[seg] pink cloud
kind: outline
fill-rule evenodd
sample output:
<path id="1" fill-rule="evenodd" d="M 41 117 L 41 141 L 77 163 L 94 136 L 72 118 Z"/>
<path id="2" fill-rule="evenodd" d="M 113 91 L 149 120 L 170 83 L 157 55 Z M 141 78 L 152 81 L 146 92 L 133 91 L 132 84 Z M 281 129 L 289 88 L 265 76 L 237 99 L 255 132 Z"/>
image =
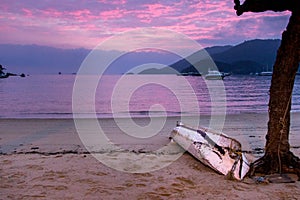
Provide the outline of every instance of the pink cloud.
<path id="1" fill-rule="evenodd" d="M 86 9 L 81 9 L 83 10 L 79 10 L 68 12 L 68 14 L 76 18 L 80 18 L 86 16 L 90 16 L 91 14 L 90 10 Z"/>
<path id="2" fill-rule="evenodd" d="M 126 4 L 127 1 L 125 0 L 98 0 L 98 2 L 106 4 L 117 5 L 122 5 Z"/>
<path id="3" fill-rule="evenodd" d="M 31 10 L 24 8 L 22 10 L 24 13 L 26 17 L 32 17 L 33 16 L 33 12 Z"/>
<path id="4" fill-rule="evenodd" d="M 219 0 L 207 1 L 190 1 L 186 0 L 172 1 L 163 1 L 152 3 L 148 1 L 108 0 L 86 1 L 75 0 L 71 3 L 67 1 L 41 1 L 29 0 L 25 1 L 19 0 L 12 1 L 6 0 L 2 0 L 0 7 L 0 22 L 1 26 L 0 33 L 0 43 L 15 43 L 23 40 L 29 43 L 35 43 L 50 44 L 60 43 L 83 47 L 92 47 L 97 43 L 117 33 L 133 29 L 134 28 L 150 27 L 166 28 L 183 33 L 194 39 L 201 41 L 205 41 L 205 45 L 236 43 L 247 39 L 263 37 L 280 38 L 281 33 L 287 22 L 290 12 L 276 13 L 272 12 L 258 13 L 245 13 L 243 16 L 237 17 L 233 8 L 233 1 L 223 1 Z M 8 34 L 6 30 L 11 30 L 10 36 L 1 37 L 3 35 Z"/>
<path id="5" fill-rule="evenodd" d="M 40 10 L 38 14 L 35 16 L 38 16 L 46 18 L 59 18 L 63 16 L 63 12 L 57 10 L 51 9 L 47 9 L 45 10 Z"/>
<path id="6" fill-rule="evenodd" d="M 123 10 L 118 9 L 116 10 L 112 10 L 101 12 L 99 15 L 101 19 L 105 20 L 118 19 L 124 17 L 125 14 Z"/>
<path id="7" fill-rule="evenodd" d="M 145 4 L 142 9 L 138 10 L 131 11 L 130 13 L 135 15 L 141 22 L 146 23 L 150 23 L 157 20 L 157 18 L 158 18 L 162 19 L 175 12 L 179 9 L 176 7 L 168 6 L 161 4 L 156 3 L 154 4 Z"/>

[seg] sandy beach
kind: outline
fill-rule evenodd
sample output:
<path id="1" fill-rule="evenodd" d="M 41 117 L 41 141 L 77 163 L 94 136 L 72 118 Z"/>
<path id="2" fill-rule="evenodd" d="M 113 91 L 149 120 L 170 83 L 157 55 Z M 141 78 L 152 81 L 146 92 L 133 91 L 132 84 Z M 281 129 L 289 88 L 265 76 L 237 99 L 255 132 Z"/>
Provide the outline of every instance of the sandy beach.
<path id="1" fill-rule="evenodd" d="M 121 171 L 105 165 L 88 152 L 80 139 L 72 119 L 0 119 L 1 130 L 0 135 L 0 199 L 120 199 L 125 197 L 129 199 L 251 199 L 255 198 L 268 199 L 300 199 L 300 182 L 281 184 L 256 184 L 254 179 L 247 178 L 241 182 L 226 180 L 224 176 L 218 174 L 203 165 L 189 154 L 185 153 L 176 160 L 157 170 L 152 169 L 148 166 L 149 172 L 135 173 L 136 169 L 145 168 L 147 161 L 142 167 L 138 162 L 134 163 L 124 160 L 120 161 Z M 144 139 L 131 137 L 123 133 L 116 125 L 113 119 L 100 119 L 99 123 L 105 132 L 110 141 L 122 148 L 125 151 L 115 152 L 100 151 L 95 153 L 99 155 L 105 154 L 113 160 L 118 160 L 120 156 L 129 152 L 129 156 L 134 157 L 134 155 L 147 157 L 151 161 L 158 162 L 161 155 L 152 155 L 154 151 L 169 143 L 168 137 L 178 118 L 173 117 L 166 119 L 166 124 L 158 134 L 150 138 Z M 248 157 L 254 159 L 262 155 L 265 142 L 264 136 L 267 130 L 268 114 L 237 114 L 226 116 L 223 132 L 239 140 L 242 144 L 244 150 L 249 152 Z M 300 157 L 300 123 L 300 113 L 293 113 L 292 118 L 290 138 L 291 150 Z M 208 127 L 210 117 L 201 117 L 200 124 Z M 143 118 L 134 120 L 138 124 L 145 125 L 150 121 Z"/>

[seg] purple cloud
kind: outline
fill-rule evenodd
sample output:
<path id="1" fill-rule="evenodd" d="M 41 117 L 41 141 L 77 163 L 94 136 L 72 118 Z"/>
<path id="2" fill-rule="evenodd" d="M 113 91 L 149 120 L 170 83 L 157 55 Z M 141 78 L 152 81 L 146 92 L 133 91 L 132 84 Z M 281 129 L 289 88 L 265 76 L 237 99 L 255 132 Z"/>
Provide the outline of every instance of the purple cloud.
<path id="1" fill-rule="evenodd" d="M 150 1 L 130 0 L 113 1 L 105 0 L 90 1 L 78 0 L 68 0 L 64 1 L 52 0 L 39 1 L 33 0 L 2 0 L 0 7 L 0 43 L 31 44 L 37 44 L 61 47 L 81 47 L 92 48 L 100 42 L 117 33 L 141 27 L 152 27 L 165 28 L 185 34 L 198 41 L 204 46 L 231 44 L 235 44 L 249 39 L 260 38 L 280 38 L 283 30 L 286 26 L 288 20 L 289 12 L 279 13 L 270 12 L 262 13 L 245 13 L 242 17 L 237 17 L 233 8 L 233 1 L 209 0 L 196 1 L 181 0 L 173 1 L 169 0 L 163 1 L 154 0 Z"/>

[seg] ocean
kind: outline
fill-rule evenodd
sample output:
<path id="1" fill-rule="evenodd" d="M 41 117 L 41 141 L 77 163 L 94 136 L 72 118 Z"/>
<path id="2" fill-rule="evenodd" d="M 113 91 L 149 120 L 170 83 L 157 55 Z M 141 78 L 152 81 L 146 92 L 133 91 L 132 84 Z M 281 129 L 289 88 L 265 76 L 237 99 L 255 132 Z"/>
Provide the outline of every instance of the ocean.
<path id="1" fill-rule="evenodd" d="M 204 77 L 190 76 L 162 75 L 105 75 L 100 78 L 95 76 L 85 76 L 81 78 L 74 75 L 31 75 L 24 78 L 16 77 L 12 77 L 5 79 L 0 79 L 0 86 L 1 106 L 0 119 L 14 118 L 53 119 L 67 118 L 68 119 L 73 118 L 74 113 L 78 116 L 85 118 L 96 116 L 100 118 L 124 117 L 173 116 L 185 115 L 190 116 L 218 114 L 263 113 L 268 111 L 269 90 L 271 77 L 263 76 L 238 76 L 234 75 L 226 77 L 223 81 L 208 80 L 204 80 Z M 292 102 L 292 112 L 300 112 L 300 77 L 297 77 L 294 88 Z M 95 87 L 95 90 L 88 89 Z M 96 86 L 90 87 L 91 84 Z"/>

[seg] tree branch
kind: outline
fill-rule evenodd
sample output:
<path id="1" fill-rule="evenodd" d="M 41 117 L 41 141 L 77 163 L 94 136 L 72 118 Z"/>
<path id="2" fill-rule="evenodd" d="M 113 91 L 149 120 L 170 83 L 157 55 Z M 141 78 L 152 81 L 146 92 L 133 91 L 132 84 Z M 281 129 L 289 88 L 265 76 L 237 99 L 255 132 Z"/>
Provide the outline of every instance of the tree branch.
<path id="1" fill-rule="evenodd" d="M 300 0 L 245 0 L 245 2 L 241 5 L 239 0 L 234 0 L 235 5 L 234 8 L 236 10 L 236 14 L 239 16 L 243 14 L 245 12 L 262 12 L 270 10 L 271 11 L 279 12 L 286 11 L 290 11 L 294 12 L 295 11 L 299 11 L 300 7 Z"/>

